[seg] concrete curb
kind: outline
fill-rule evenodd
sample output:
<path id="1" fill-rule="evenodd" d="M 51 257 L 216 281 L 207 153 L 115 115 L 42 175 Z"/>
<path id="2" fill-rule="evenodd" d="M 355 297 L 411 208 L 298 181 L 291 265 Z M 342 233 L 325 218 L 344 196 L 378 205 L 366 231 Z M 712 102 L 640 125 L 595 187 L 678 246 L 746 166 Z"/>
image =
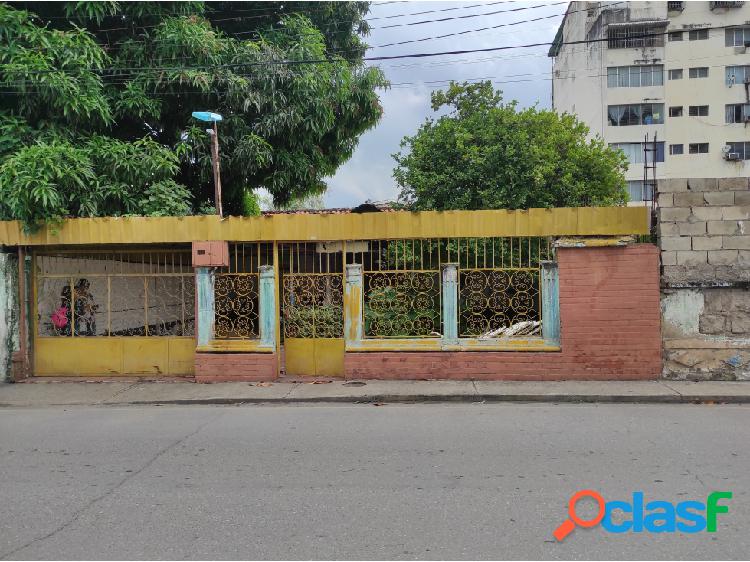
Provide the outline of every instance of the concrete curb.
<path id="1" fill-rule="evenodd" d="M 750 403 L 750 396 L 716 396 L 712 395 L 694 396 L 665 395 L 661 396 L 647 395 L 576 395 L 552 394 L 548 395 L 374 395 L 365 397 L 361 396 L 333 396 L 272 398 L 268 397 L 258 398 L 223 398 L 147 400 L 120 402 L 108 402 L 97 404 L 103 406 L 192 405 L 295 404 L 315 404 L 336 403 L 340 404 L 405 403 L 608 403 L 655 404 L 659 403 L 670 404 L 746 404 Z M 14 405 L 0 403 L 0 408 Z M 56 405 L 86 405 L 85 403 L 69 404 Z"/>

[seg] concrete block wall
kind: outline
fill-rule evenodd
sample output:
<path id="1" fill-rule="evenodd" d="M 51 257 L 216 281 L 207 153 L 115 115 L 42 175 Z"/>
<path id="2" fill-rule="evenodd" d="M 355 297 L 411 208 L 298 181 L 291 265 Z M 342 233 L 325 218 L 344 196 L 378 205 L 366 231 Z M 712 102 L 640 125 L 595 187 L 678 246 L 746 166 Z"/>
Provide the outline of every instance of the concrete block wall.
<path id="1" fill-rule="evenodd" d="M 661 370 L 658 249 L 652 244 L 639 244 L 625 247 L 573 248 L 558 248 L 561 333 L 561 352 L 347 352 L 345 356 L 345 376 L 349 378 L 519 380 L 630 380 L 658 378 Z"/>
<path id="2" fill-rule="evenodd" d="M 739 380 L 750 379 L 750 240 L 750 178 L 670 179 L 659 181 L 658 241 L 661 249 L 664 356 L 663 374 L 666 378 L 689 379 Z"/>

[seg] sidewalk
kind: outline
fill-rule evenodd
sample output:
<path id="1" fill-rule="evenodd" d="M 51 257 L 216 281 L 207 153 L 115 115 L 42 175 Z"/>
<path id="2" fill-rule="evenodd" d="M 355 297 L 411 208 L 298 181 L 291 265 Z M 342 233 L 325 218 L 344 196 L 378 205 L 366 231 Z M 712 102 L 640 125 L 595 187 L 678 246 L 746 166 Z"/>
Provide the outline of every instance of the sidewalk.
<path id="1" fill-rule="evenodd" d="M 79 405 L 229 404 L 260 403 L 274 404 L 307 403 L 346 403 L 475 402 L 622 403 L 750 403 L 750 382 L 622 381 L 497 382 L 469 381 L 350 381 L 316 382 L 232 383 L 203 384 L 124 381 L 67 382 L 36 379 L 20 384 L 0 384 L 0 407 Z"/>

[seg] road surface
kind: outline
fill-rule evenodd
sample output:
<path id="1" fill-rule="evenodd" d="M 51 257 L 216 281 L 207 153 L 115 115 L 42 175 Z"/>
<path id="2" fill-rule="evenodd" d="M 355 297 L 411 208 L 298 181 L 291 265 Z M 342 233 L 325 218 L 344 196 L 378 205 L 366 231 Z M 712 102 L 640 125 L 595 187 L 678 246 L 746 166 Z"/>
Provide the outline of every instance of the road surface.
<path id="1" fill-rule="evenodd" d="M 0 408 L 0 559 L 312 559 L 367 559 L 746 558 L 750 549 L 750 406 L 683 405 L 428 404 L 418 405 L 235 406 Z M 607 499 L 629 499 L 633 491 L 644 491 L 647 500 L 703 500 L 713 490 L 733 491 L 728 514 L 719 514 L 717 533 L 611 534 L 600 528 L 578 529 L 560 544 L 551 533 L 565 518 L 568 497 L 584 487 L 598 490 Z M 581 516 L 590 516 L 590 505 L 581 502 Z"/>

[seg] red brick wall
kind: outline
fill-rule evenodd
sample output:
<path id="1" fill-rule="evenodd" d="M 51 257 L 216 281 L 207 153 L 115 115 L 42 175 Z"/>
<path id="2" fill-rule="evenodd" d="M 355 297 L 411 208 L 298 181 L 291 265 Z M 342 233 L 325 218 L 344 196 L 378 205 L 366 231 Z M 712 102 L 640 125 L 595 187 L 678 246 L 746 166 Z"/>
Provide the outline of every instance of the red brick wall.
<path id="1" fill-rule="evenodd" d="M 195 382 L 204 382 L 268 381 L 277 379 L 277 355 L 273 353 L 195 353 Z"/>
<path id="2" fill-rule="evenodd" d="M 613 380 L 656 379 L 661 371 L 660 306 L 658 248 L 650 244 L 639 244 L 623 247 L 585 248 L 562 248 L 558 250 L 560 288 L 561 352 L 347 352 L 345 359 L 346 378 L 396 379 L 559 380 L 568 379 Z"/>

